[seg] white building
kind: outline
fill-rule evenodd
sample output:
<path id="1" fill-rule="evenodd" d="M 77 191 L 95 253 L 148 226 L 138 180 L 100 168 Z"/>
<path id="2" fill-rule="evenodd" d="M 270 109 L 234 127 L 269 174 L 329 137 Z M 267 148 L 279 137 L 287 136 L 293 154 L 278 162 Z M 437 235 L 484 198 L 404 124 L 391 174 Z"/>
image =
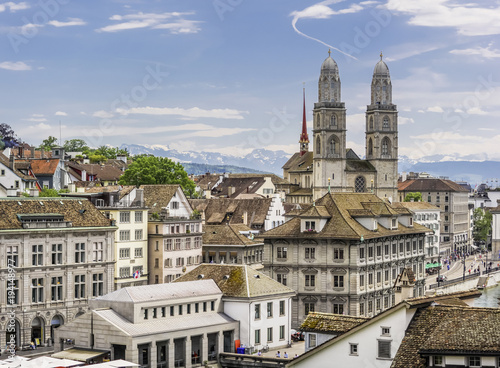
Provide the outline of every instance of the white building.
<path id="1" fill-rule="evenodd" d="M 224 303 L 223 309 L 225 314 L 236 320 L 240 321 L 240 343 L 253 350 L 258 350 L 266 345 L 270 348 L 286 347 L 290 339 L 291 313 L 291 298 L 296 294 L 293 290 L 246 265 L 236 265 L 202 264 L 192 271 L 176 280 L 176 282 L 211 279 L 215 281 L 223 293 L 222 299 Z"/>
<path id="2" fill-rule="evenodd" d="M 394 203 L 394 207 L 406 208 L 407 209 L 414 213 L 413 220 L 417 223 L 423 225 L 431 230 L 426 236 L 424 245 L 426 257 L 426 263 L 433 263 L 438 261 L 440 238 L 440 209 L 433 205 L 427 202 L 401 202 L 397 203 Z"/>
<path id="3" fill-rule="evenodd" d="M 231 318 L 223 312 L 222 293 L 213 280 L 201 280 L 194 282 L 188 282 L 180 284 L 166 284 L 139 286 L 123 288 L 93 300 L 91 304 L 91 310 L 72 322 L 56 330 L 56 338 L 55 351 L 63 350 L 60 342 L 69 339 L 73 340 L 76 347 L 100 349 L 111 353 L 111 359 L 124 359 L 140 365 L 143 368 L 191 367 L 201 365 L 204 361 L 215 362 L 219 352 L 234 352 L 235 342 L 239 337 L 239 322 Z"/>
<path id="4" fill-rule="evenodd" d="M 500 330 L 496 327 L 500 321 L 500 310 L 496 308 L 471 308 L 463 301 L 480 295 L 475 291 L 422 298 L 408 299 L 300 356 L 287 365 L 287 367 L 330 367 L 334 361 L 337 367 L 363 368 L 374 366 L 381 368 L 423 368 L 439 366 L 468 367 L 496 367 L 498 363 L 498 343 L 500 336 Z"/>

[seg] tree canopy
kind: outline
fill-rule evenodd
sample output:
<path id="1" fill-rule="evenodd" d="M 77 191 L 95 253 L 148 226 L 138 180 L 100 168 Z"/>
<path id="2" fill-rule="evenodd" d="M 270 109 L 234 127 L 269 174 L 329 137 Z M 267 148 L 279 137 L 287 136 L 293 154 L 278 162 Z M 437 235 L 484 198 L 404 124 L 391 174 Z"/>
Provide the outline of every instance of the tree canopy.
<path id="1" fill-rule="evenodd" d="M 88 147 L 86 142 L 82 139 L 72 139 L 70 140 L 66 140 L 64 144 L 64 148 L 65 152 L 84 152 L 89 150 L 89 147 Z"/>
<path id="2" fill-rule="evenodd" d="M 53 150 L 51 149 L 58 145 L 57 142 L 58 141 L 56 137 L 50 136 L 44 140 L 43 141 L 41 144 L 39 148 L 48 151 Z"/>
<path id="3" fill-rule="evenodd" d="M 4 139 L 3 140 L 17 143 L 21 143 L 21 141 L 14 131 L 11 126 L 5 123 L 1 123 L 0 126 L 0 137 Z"/>
<path id="4" fill-rule="evenodd" d="M 404 199 L 404 202 L 409 202 L 413 201 L 416 202 L 423 201 L 422 196 L 423 195 L 419 192 L 411 192 L 407 194 Z"/>
<path id="5" fill-rule="evenodd" d="M 473 231 L 473 237 L 474 241 L 487 241 L 488 235 L 491 229 L 492 217 L 491 213 L 488 211 L 484 211 L 483 208 L 476 208 L 473 213 L 473 224 L 474 222 Z"/>
<path id="6" fill-rule="evenodd" d="M 164 157 L 159 157 L 144 155 L 137 157 L 120 178 L 120 185 L 135 185 L 137 186 L 145 184 L 180 184 L 182 188 L 187 196 L 193 196 L 195 191 L 195 184 L 188 176 L 182 165 Z"/>

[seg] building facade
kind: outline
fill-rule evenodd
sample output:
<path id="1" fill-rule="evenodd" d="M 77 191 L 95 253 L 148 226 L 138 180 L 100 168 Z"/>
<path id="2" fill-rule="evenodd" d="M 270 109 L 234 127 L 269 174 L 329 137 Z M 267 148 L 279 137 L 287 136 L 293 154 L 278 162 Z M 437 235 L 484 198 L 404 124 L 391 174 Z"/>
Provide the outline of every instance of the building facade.
<path id="1" fill-rule="evenodd" d="M 403 202 L 406 195 L 412 192 L 421 192 L 423 201 L 430 203 L 440 209 L 440 251 L 442 255 L 448 255 L 453 252 L 458 253 L 467 252 L 471 252 L 471 240 L 469 236 L 470 230 L 470 219 L 468 205 L 468 190 L 452 181 L 443 179 L 431 178 L 423 178 L 419 179 L 410 179 L 399 183 L 398 192 L 400 202 Z"/>
<path id="2" fill-rule="evenodd" d="M 148 230 L 149 284 L 170 283 L 182 274 L 191 270 L 202 262 L 202 234 L 203 230 L 200 217 L 194 214 L 191 206 L 179 185 L 143 185 L 145 203 L 149 209 Z"/>
<path id="3" fill-rule="evenodd" d="M 295 290 L 297 294 L 293 301 L 292 316 L 292 327 L 297 328 L 308 313 L 314 311 L 357 316 L 372 316 L 394 305 L 393 283 L 404 268 L 411 267 L 416 275 L 415 296 L 423 295 L 425 282 L 424 263 L 425 257 L 424 242 L 428 228 L 413 222 L 413 214 L 405 209 L 395 208 L 385 201 L 372 194 L 354 193 L 330 193 L 320 199 L 312 206 L 280 226 L 263 234 L 265 247 L 264 256 L 264 272 L 276 280 L 285 284 Z"/>
<path id="4" fill-rule="evenodd" d="M 8 333 L 0 333 L 0 345 L 5 346 L 7 341 L 13 341 L 20 347 L 33 341 L 38 345 L 45 345 L 54 339 L 54 329 L 88 310 L 89 299 L 102 295 L 113 290 L 114 260 L 114 233 L 117 229 L 89 201 L 85 200 L 59 198 L 55 199 L 36 199 L 16 198 L 15 200 L 7 199 L 0 199 L 0 252 L 2 291 L 0 295 L 1 317 L 1 329 L 7 332 L 7 324 L 15 326 L 13 336 Z"/>

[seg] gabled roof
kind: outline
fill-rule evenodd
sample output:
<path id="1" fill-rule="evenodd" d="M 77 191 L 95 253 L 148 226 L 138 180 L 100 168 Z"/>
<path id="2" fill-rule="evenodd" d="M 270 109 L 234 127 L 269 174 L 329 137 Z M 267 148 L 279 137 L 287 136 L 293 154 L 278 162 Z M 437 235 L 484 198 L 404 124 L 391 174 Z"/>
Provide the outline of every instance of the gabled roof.
<path id="1" fill-rule="evenodd" d="M 284 164 L 282 168 L 291 172 L 299 172 L 312 171 L 313 157 L 313 152 L 306 152 L 302 157 L 299 152 L 293 154 L 291 158 Z"/>
<path id="2" fill-rule="evenodd" d="M 59 165 L 60 160 L 55 158 L 53 159 L 34 159 L 30 161 L 32 170 L 35 175 L 40 176 L 50 176 L 54 175 Z"/>
<path id="3" fill-rule="evenodd" d="M 393 203 L 393 207 L 398 208 L 404 208 L 408 209 L 412 211 L 425 210 L 433 210 L 440 211 L 440 209 L 432 204 L 427 202 L 420 201 L 418 202 L 401 202 Z"/>
<path id="4" fill-rule="evenodd" d="M 252 231 L 249 227 L 243 224 L 224 224 L 220 225 L 204 225 L 203 241 L 203 245 L 231 245 L 242 246 L 260 244 L 262 243 L 250 239 L 246 236 L 240 233 L 240 231 Z"/>
<path id="5" fill-rule="evenodd" d="M 120 194 L 119 198 L 121 199 L 125 196 L 132 192 L 135 187 L 134 185 L 127 185 L 123 186 L 119 185 L 97 186 L 93 185 L 93 186 L 85 188 L 85 193 L 97 193 L 118 192 L 118 190 Z M 91 182 L 94 183 L 95 185 L 95 182 Z"/>
<path id="6" fill-rule="evenodd" d="M 433 178 L 427 178 L 423 179 L 413 179 L 398 183 L 398 191 L 404 191 L 417 192 L 428 191 L 459 192 L 468 192 L 468 190 L 460 185 L 450 180 L 441 179 Z"/>
<path id="7" fill-rule="evenodd" d="M 372 231 L 367 229 L 357 221 L 350 212 L 365 214 L 372 213 L 373 216 L 388 215 L 397 215 L 398 212 L 393 209 L 390 204 L 370 193 L 329 193 L 324 196 L 315 202 L 316 207 L 323 206 L 329 214 L 330 218 L 320 232 L 310 232 L 302 233 L 300 230 L 300 218 L 296 217 L 279 226 L 268 231 L 261 235 L 263 238 L 290 238 L 295 237 L 318 238 L 353 239 L 359 240 L 363 236 L 364 239 L 369 239 L 392 235 L 424 233 L 429 232 L 428 228 L 414 222 L 413 227 L 407 227 L 399 222 L 398 229 L 392 230 L 387 229 L 379 224 L 376 231 Z M 299 216 L 303 213 L 309 210 L 304 210 Z"/>
<path id="8" fill-rule="evenodd" d="M 331 216 L 325 206 L 310 206 L 309 208 L 303 211 L 299 214 L 299 217 L 304 218 L 330 218 Z"/>
<path id="9" fill-rule="evenodd" d="M 270 178 L 272 183 L 275 185 L 284 184 L 289 184 L 286 180 L 282 178 L 275 174 L 270 173 L 266 174 L 241 173 L 231 173 L 230 175 L 229 173 L 229 178 Z"/>
<path id="10" fill-rule="evenodd" d="M 245 193 L 252 194 L 257 192 L 262 186 L 265 182 L 264 177 L 230 177 L 224 179 L 218 186 L 212 189 L 212 194 L 215 196 L 223 196 L 231 198 L 235 198 L 239 195 Z M 231 187 L 231 193 L 229 192 Z"/>
<path id="11" fill-rule="evenodd" d="M 376 168 L 367 160 L 362 160 L 358 159 L 347 159 L 346 162 L 346 171 L 363 172 L 375 172 Z"/>
<path id="12" fill-rule="evenodd" d="M 138 303 L 145 302 L 151 302 L 159 300 L 173 300 L 181 298 L 218 294 L 222 293 L 214 281 L 208 279 L 197 282 L 192 281 L 183 284 L 183 285 L 172 283 L 157 284 L 140 286 L 126 287 L 96 298 L 96 300 L 120 302 Z"/>
<path id="13" fill-rule="evenodd" d="M 179 283 L 184 284 L 184 281 L 202 280 L 211 279 L 215 281 L 223 293 L 223 297 L 250 298 L 278 295 L 287 295 L 291 296 L 295 294 L 295 291 L 246 265 L 203 264 L 176 279 L 173 283 Z"/>
<path id="14" fill-rule="evenodd" d="M 13 172 L 19 177 L 24 180 L 31 181 L 35 181 L 38 180 L 34 177 L 27 175 L 22 172 L 17 168 L 16 168 L 14 164 L 14 168 Z M 7 167 L 10 171 L 9 158 L 7 157 L 2 153 L 0 153 L 0 163 Z"/>
<path id="15" fill-rule="evenodd" d="M 144 193 L 144 198 L 145 206 L 150 208 L 150 211 L 157 211 L 168 206 L 171 200 L 180 187 L 180 184 L 160 184 L 156 185 L 141 185 L 139 189 L 143 189 Z"/>
<path id="16" fill-rule="evenodd" d="M 103 227 L 110 226 L 110 220 L 105 217 L 90 201 L 71 198 L 57 198 L 53 199 L 43 198 L 17 198 L 15 199 L 0 199 L 0 229 L 23 229 L 22 224 L 18 216 L 24 214 L 58 214 L 63 216 L 64 221 L 71 222 L 73 227 Z"/>
<path id="17" fill-rule="evenodd" d="M 189 202 L 194 209 L 205 213 L 205 223 L 214 225 L 228 222 L 231 224 L 242 224 L 246 213 L 248 224 L 251 227 L 255 225 L 263 226 L 272 202 L 272 198 L 252 199 L 211 198 L 213 199 L 189 199 Z"/>
<path id="18" fill-rule="evenodd" d="M 391 368 L 423 368 L 427 367 L 425 359 L 421 354 L 430 354 L 445 355 L 451 353 L 458 353 L 462 355 L 488 353 L 500 356 L 500 308 L 482 308 L 442 305 L 431 305 L 415 315 L 407 329 L 405 336 L 393 360 Z"/>
<path id="19" fill-rule="evenodd" d="M 77 171 L 81 172 L 82 170 L 86 171 L 87 175 L 96 175 L 97 179 L 103 181 L 118 181 L 121 175 L 123 175 L 123 171 L 112 165 L 104 164 L 105 165 L 95 164 L 81 164 L 74 162 L 68 162 L 68 167 L 72 169 L 71 173 L 78 179 L 81 179 L 81 175 Z"/>
<path id="20" fill-rule="evenodd" d="M 300 331 L 313 332 L 318 332 L 330 334 L 341 334 L 355 327 L 369 319 L 366 317 L 355 317 L 346 315 L 338 314 L 314 312 L 310 312 L 300 327 Z"/>

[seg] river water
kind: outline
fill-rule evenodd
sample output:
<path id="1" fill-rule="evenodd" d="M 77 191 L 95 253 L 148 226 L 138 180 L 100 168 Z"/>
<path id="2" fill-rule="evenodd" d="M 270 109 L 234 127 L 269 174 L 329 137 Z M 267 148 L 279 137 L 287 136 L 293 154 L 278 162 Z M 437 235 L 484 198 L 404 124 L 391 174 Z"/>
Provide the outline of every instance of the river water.
<path id="1" fill-rule="evenodd" d="M 496 308 L 500 307 L 499 303 L 500 301 L 500 286 L 496 285 L 498 286 L 491 288 L 483 290 L 482 294 L 479 298 L 475 298 L 473 304 L 474 307 L 483 307 Z"/>

